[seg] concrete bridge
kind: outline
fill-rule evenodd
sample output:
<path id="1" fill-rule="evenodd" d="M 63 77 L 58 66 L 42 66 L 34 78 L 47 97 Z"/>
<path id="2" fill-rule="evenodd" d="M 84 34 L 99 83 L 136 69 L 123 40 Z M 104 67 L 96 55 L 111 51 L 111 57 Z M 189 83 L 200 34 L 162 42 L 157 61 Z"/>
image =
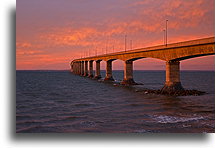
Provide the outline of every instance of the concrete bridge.
<path id="1" fill-rule="evenodd" d="M 180 80 L 180 61 L 192 58 L 203 56 L 211 55 L 215 54 L 215 37 L 209 37 L 211 38 L 206 38 L 175 43 L 166 45 L 156 46 L 138 49 L 130 50 L 129 51 L 112 53 L 78 59 L 73 60 L 71 63 L 71 71 L 75 74 L 88 77 L 93 78 L 93 77 L 97 79 L 101 78 L 100 69 L 100 63 L 102 60 L 106 61 L 106 74 L 105 81 L 113 81 L 114 79 L 112 75 L 112 61 L 119 59 L 120 60 L 124 61 L 124 80 L 120 83 L 125 84 L 136 84 L 133 78 L 133 61 L 143 58 L 154 58 L 166 61 L 166 81 L 162 90 L 165 91 L 174 91 L 183 90 Z M 93 62 L 96 62 L 95 75 L 94 77 L 93 73 Z"/>

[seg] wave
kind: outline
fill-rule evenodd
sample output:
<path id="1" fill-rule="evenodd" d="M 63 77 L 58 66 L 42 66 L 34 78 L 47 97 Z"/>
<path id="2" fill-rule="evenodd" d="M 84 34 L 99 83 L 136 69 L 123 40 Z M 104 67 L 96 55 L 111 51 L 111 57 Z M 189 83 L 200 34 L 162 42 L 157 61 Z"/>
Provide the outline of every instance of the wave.
<path id="1" fill-rule="evenodd" d="M 90 106 L 95 104 L 89 103 L 76 103 L 78 104 L 74 104 L 74 106 L 79 107 Z"/>
<path id="2" fill-rule="evenodd" d="M 87 128 L 91 127 L 95 127 L 96 125 L 97 124 L 93 121 L 84 121 L 80 122 L 80 125 L 83 127 Z"/>
<path id="3" fill-rule="evenodd" d="M 205 119 L 201 116 L 197 117 L 186 118 L 188 117 L 179 117 L 171 116 L 161 115 L 159 116 L 155 116 L 153 119 L 159 123 L 175 123 L 184 122 L 193 121 Z"/>

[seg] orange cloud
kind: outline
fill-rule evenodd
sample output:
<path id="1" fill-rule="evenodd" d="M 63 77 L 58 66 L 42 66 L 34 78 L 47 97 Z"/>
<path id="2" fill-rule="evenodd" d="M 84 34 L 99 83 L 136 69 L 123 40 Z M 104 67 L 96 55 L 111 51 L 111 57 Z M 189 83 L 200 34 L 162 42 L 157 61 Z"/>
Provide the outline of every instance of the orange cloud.
<path id="1" fill-rule="evenodd" d="M 31 55 L 44 53 L 43 52 L 43 51 L 38 49 L 39 45 L 33 45 L 32 43 L 28 42 L 16 42 L 16 55 L 19 60 L 20 55 L 21 56 Z"/>
<path id="2" fill-rule="evenodd" d="M 156 6 L 154 1 L 152 0 L 146 0 L 142 1 L 139 1 L 132 3 L 127 7 L 137 9 L 137 12 L 135 18 L 134 15 L 128 16 L 129 21 L 133 22 L 134 19 L 137 19 L 142 25 L 141 27 L 145 29 L 147 31 L 155 31 L 159 29 L 160 30 L 165 27 L 164 22 L 166 19 L 170 19 L 170 21 L 169 28 L 174 29 L 189 28 L 197 26 L 201 23 L 202 19 L 208 15 L 207 13 L 211 11 L 214 11 L 212 6 L 213 4 L 214 5 L 213 1 L 198 0 L 194 1 L 174 0 L 157 1 Z M 212 5 L 211 6 L 212 7 L 208 7 L 208 4 Z M 142 8 L 144 7 L 145 9 Z"/>
<path id="3" fill-rule="evenodd" d="M 57 55 L 43 54 L 41 55 L 31 55 L 30 58 L 27 58 L 23 56 L 18 56 L 17 59 L 16 65 L 18 68 L 19 69 L 42 69 L 46 67 L 49 67 L 49 65 L 56 65 L 60 64 L 64 65 L 60 67 L 58 68 L 68 69 L 69 62 L 71 61 L 71 57 L 67 56 L 67 57 Z M 66 65 L 64 64 L 68 63 L 68 65 Z"/>
<path id="4" fill-rule="evenodd" d="M 91 37 L 99 34 L 99 32 L 94 28 L 82 28 L 78 29 L 64 28 L 63 29 L 59 28 L 53 32 L 50 32 L 40 35 L 40 39 L 46 42 L 50 43 L 54 45 L 58 45 L 63 46 L 65 45 L 70 46 L 75 46 L 79 45 L 83 46 L 87 46 L 91 45 L 91 41 L 90 39 Z"/>
<path id="5" fill-rule="evenodd" d="M 32 44 L 28 42 L 16 42 L 16 48 L 19 48 L 17 49 L 22 48 L 28 48 L 32 47 Z"/>
<path id="6" fill-rule="evenodd" d="M 44 52 L 40 50 L 30 50 L 22 49 L 18 49 L 16 52 L 17 57 L 18 56 L 26 55 L 30 55 L 42 53 Z"/>

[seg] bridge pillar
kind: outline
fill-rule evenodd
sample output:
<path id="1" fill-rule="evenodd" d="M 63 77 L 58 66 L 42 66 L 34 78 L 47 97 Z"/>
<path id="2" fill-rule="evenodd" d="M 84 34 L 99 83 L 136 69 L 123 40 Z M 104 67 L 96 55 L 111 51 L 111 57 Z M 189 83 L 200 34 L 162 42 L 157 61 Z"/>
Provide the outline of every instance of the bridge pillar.
<path id="1" fill-rule="evenodd" d="M 81 62 L 79 60 L 78 65 L 78 75 L 81 75 Z"/>
<path id="2" fill-rule="evenodd" d="M 77 74 L 77 62 L 75 62 L 75 74 Z"/>
<path id="3" fill-rule="evenodd" d="M 89 73 L 88 77 L 92 78 L 93 76 L 93 61 L 89 61 Z"/>
<path id="4" fill-rule="evenodd" d="M 75 69 L 77 69 L 77 73 L 76 73 L 78 76 L 79 72 L 79 62 L 77 62 L 76 66 L 77 64 L 77 68 Z"/>
<path id="5" fill-rule="evenodd" d="M 73 65 L 73 73 L 76 74 L 76 62 L 74 62 Z"/>
<path id="6" fill-rule="evenodd" d="M 114 81 L 113 77 L 112 76 L 112 60 L 110 60 L 106 62 L 106 76 L 104 80 L 105 81 Z"/>
<path id="7" fill-rule="evenodd" d="M 81 75 L 81 62 L 79 60 L 78 65 L 78 75 Z"/>
<path id="8" fill-rule="evenodd" d="M 84 61 L 81 61 L 81 76 L 84 76 Z"/>
<path id="9" fill-rule="evenodd" d="M 75 75 L 75 62 L 73 62 L 72 66 L 72 70 Z"/>
<path id="10" fill-rule="evenodd" d="M 126 62 L 125 60 L 124 67 L 124 80 L 120 83 L 123 84 L 127 84 L 132 85 L 136 84 L 133 79 L 133 61 L 129 60 L 127 60 Z"/>
<path id="11" fill-rule="evenodd" d="M 80 64 L 81 63 L 77 62 L 77 73 L 79 76 L 80 68 Z"/>
<path id="12" fill-rule="evenodd" d="M 73 72 L 73 62 L 71 62 L 70 65 L 71 68 L 70 71 Z"/>
<path id="13" fill-rule="evenodd" d="M 84 67 L 85 65 L 84 76 L 88 76 L 88 61 L 84 61 L 85 64 Z"/>
<path id="14" fill-rule="evenodd" d="M 167 61 L 166 64 L 166 81 L 164 87 L 163 86 L 162 91 L 171 92 L 184 90 L 184 89 L 181 84 L 180 79 L 180 61 L 176 61 L 172 60 L 173 61 Z"/>
<path id="15" fill-rule="evenodd" d="M 96 70 L 95 79 L 100 79 L 101 78 L 100 69 L 100 64 L 101 60 L 97 60 L 99 61 L 96 61 Z"/>

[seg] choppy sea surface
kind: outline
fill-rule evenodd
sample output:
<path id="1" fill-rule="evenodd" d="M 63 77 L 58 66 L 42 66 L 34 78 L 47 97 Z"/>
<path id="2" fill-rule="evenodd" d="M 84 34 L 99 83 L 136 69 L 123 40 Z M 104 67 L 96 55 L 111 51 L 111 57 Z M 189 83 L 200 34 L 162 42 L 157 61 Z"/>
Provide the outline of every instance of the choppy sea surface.
<path id="1" fill-rule="evenodd" d="M 207 93 L 201 96 L 185 96 L 175 97 L 151 94 L 145 94 L 137 92 L 132 89 L 125 87 L 117 86 L 111 83 L 109 84 L 72 74 L 70 71 L 16 71 L 16 132 L 21 133 L 66 133 L 79 132 L 136 133 L 167 133 L 171 132 L 178 133 L 192 133 L 215 132 L 215 85 L 214 72 L 210 71 L 181 71 L 181 81 L 184 88 L 189 89 L 196 89 Z M 136 82 L 142 83 L 145 85 L 133 87 L 142 87 L 152 89 L 160 89 L 164 85 L 165 79 L 165 71 L 134 71 L 134 78 Z M 116 81 L 123 80 L 123 71 L 113 71 L 113 75 Z M 102 74 L 103 78 L 105 74 L 103 70 Z"/>

